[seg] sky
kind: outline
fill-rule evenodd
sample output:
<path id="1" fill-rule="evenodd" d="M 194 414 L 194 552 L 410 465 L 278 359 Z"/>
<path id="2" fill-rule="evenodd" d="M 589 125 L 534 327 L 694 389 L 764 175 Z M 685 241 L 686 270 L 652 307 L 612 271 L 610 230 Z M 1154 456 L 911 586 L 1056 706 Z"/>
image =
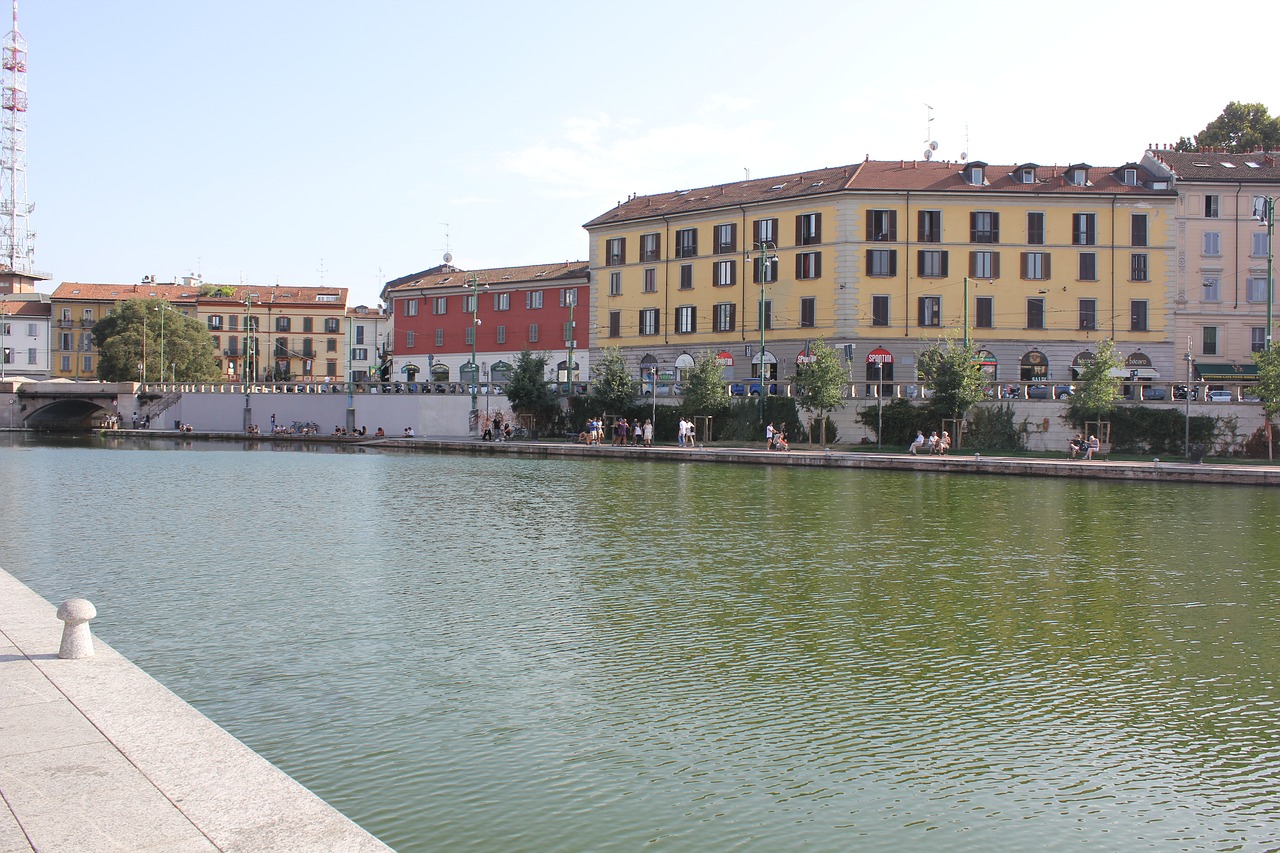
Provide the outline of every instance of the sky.
<path id="1" fill-rule="evenodd" d="M 19 29 L 28 44 L 27 187 L 38 269 L 52 275 L 45 292 L 65 281 L 123 283 L 196 274 L 213 283 L 348 287 L 350 305 L 376 305 L 384 282 L 437 265 L 448 250 L 460 268 L 471 269 L 589 259 L 585 223 L 633 194 L 659 193 L 879 159 L 919 159 L 931 140 L 943 160 L 1111 166 L 1140 159 L 1145 149 L 1197 133 L 1231 101 L 1260 102 L 1280 114 L 1280 79 L 1250 33 L 1275 33 L 1280 22 L 1280 3 L 1214 7 L 1189 3 L 1073 2 L 901 3 L 813 0 L 791 5 L 753 0 L 653 0 L 645 3 L 368 0 L 19 0 Z"/>

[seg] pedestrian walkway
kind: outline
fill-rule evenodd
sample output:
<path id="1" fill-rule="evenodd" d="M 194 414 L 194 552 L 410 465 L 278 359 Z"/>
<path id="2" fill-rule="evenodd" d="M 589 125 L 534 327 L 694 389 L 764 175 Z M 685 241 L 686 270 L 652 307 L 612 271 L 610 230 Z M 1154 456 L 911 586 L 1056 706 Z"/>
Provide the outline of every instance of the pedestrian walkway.
<path id="1" fill-rule="evenodd" d="M 67 661 L 58 657 L 62 628 L 55 607 L 0 569 L 0 825 L 0 851 L 233 851 L 386 851 L 387 847 L 198 712 L 95 637 L 93 657 Z"/>

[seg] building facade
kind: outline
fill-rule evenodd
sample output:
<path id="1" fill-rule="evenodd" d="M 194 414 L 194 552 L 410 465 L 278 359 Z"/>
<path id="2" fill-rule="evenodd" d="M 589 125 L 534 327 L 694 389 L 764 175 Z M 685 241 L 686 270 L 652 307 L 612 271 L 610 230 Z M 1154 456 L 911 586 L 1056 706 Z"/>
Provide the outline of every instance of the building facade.
<path id="1" fill-rule="evenodd" d="M 446 264 L 389 281 L 381 292 L 394 323 L 392 378 L 408 382 L 467 383 L 482 381 L 504 382 L 517 355 L 525 349 L 548 356 L 549 381 L 568 382 L 572 363 L 573 382 L 583 381 L 589 374 L 589 349 L 591 338 L 586 310 L 591 274 L 583 261 L 466 271 Z"/>
<path id="2" fill-rule="evenodd" d="M 191 317 L 195 316 L 199 287 L 193 283 L 157 283 L 149 280 L 130 285 L 70 282 L 61 283 L 50 297 L 52 312 L 51 345 L 51 371 L 53 376 L 81 380 L 97 380 L 98 355 L 92 333 L 93 325 L 108 315 L 117 303 L 133 299 L 162 299 L 174 310 Z M 161 377 L 145 377 L 154 381 Z"/>
<path id="3" fill-rule="evenodd" d="M 348 372 L 353 382 L 362 382 L 390 379 L 390 361 L 391 347 L 394 335 L 390 312 L 379 305 L 376 309 L 361 305 L 347 310 L 347 332 L 349 344 L 348 351 L 349 355 Z"/>
<path id="4" fill-rule="evenodd" d="M 51 307 L 48 295 L 30 292 L 0 294 L 0 374 L 6 377 L 21 376 L 33 378 L 45 378 L 50 376 L 50 343 Z"/>
<path id="5" fill-rule="evenodd" d="M 846 350 L 852 380 L 911 381 L 918 352 L 947 333 L 976 341 L 991 381 L 1070 381 L 1101 338 L 1112 338 L 1134 368 L 1155 379 L 1173 368 L 1174 192 L 1165 178 L 1136 162 L 1113 168 L 897 161 L 867 161 L 859 164 L 630 199 L 584 225 L 590 236 L 593 345 L 618 345 L 644 377 L 652 367 L 674 377 L 702 351 L 719 356 L 727 380 L 787 379 L 815 338 Z"/>
<path id="6" fill-rule="evenodd" d="M 1270 249 L 1267 226 L 1260 215 L 1261 200 L 1280 196 L 1280 155 L 1273 152 L 1234 154 L 1153 149 L 1145 154 L 1143 166 L 1172 180 L 1177 190 L 1175 289 L 1175 348 L 1191 355 L 1197 376 L 1211 382 L 1245 382 L 1257 377 L 1251 354 L 1266 348 L 1268 302 L 1274 299 L 1274 287 L 1268 283 Z"/>

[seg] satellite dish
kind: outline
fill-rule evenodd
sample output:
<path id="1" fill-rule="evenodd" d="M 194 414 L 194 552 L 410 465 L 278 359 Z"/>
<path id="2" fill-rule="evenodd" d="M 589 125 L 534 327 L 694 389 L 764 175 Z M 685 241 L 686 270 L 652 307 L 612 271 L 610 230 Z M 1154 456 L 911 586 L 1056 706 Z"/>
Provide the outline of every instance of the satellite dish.
<path id="1" fill-rule="evenodd" d="M 967 152 L 961 152 L 960 156 L 960 160 L 963 162 L 967 160 Z"/>
<path id="2" fill-rule="evenodd" d="M 936 151 L 938 147 L 938 143 L 935 141 L 930 141 L 929 145 L 930 151 Z"/>
<path id="3" fill-rule="evenodd" d="M 926 148 L 923 153 L 923 156 L 926 161 L 931 160 L 933 153 L 932 149 Z"/>
<path id="4" fill-rule="evenodd" d="M 452 262 L 453 258 L 452 254 L 450 252 L 446 252 L 443 257 L 443 261 L 447 264 Z"/>

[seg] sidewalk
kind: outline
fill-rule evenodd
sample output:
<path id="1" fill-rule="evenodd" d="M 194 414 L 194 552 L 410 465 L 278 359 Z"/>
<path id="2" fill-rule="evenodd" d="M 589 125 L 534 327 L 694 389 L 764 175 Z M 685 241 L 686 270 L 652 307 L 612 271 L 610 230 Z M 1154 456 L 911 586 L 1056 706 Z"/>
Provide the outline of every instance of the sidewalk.
<path id="1" fill-rule="evenodd" d="M 78 660 L 58 659 L 62 627 L 54 607 L 0 569 L 0 851 L 330 851 L 384 851 L 388 848 L 209 720 L 95 637 L 95 656 Z"/>

